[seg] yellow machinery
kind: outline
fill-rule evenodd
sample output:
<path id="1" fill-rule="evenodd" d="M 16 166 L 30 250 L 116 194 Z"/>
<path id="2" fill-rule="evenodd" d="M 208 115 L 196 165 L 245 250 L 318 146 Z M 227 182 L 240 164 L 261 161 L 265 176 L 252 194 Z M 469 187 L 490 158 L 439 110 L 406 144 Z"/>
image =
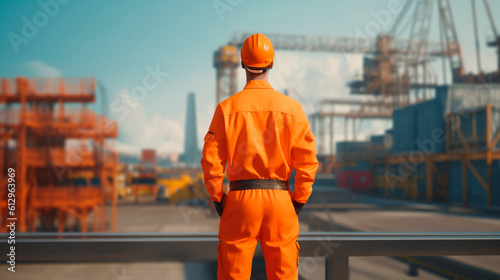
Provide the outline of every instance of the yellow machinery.
<path id="1" fill-rule="evenodd" d="M 182 174 L 177 177 L 158 179 L 158 186 L 163 190 L 161 195 L 159 195 L 159 199 L 164 199 L 168 200 L 173 203 L 177 203 L 186 202 L 192 200 L 204 200 L 208 197 L 206 193 L 205 187 L 203 181 L 203 173 L 199 173 L 193 176 L 195 177 L 186 174 Z"/>

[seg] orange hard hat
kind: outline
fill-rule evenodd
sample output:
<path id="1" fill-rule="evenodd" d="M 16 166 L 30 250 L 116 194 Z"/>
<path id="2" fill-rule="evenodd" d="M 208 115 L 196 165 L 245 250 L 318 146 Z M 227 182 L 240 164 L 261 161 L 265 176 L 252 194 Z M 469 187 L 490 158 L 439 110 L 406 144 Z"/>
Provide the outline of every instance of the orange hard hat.
<path id="1" fill-rule="evenodd" d="M 273 62 L 274 54 L 274 49 L 270 40 L 265 35 L 258 33 L 252 35 L 245 40 L 241 49 L 241 57 L 243 64 L 249 67 L 256 68 L 267 68 Z"/>

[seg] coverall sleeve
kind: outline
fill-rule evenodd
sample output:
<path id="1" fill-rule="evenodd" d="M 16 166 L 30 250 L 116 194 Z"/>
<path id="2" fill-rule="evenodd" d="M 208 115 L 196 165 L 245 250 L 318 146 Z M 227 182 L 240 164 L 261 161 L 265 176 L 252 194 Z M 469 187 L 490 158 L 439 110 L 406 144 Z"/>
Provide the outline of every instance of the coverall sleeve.
<path id="1" fill-rule="evenodd" d="M 312 187 L 318 166 L 318 161 L 316 157 L 316 146 L 314 140 L 315 138 L 311 130 L 306 116 L 302 108 L 300 108 L 296 118 L 295 125 L 293 129 L 292 150 L 291 148 L 293 166 L 296 170 L 294 196 L 294 200 L 299 203 L 306 203 L 312 192 Z"/>
<path id="2" fill-rule="evenodd" d="M 211 200 L 217 202 L 221 202 L 223 195 L 223 186 L 224 173 L 227 161 L 226 140 L 224 117 L 221 106 L 218 105 L 215 112 L 209 129 L 204 138 L 204 144 L 202 154 L 201 164 L 204 174 L 205 185 Z"/>

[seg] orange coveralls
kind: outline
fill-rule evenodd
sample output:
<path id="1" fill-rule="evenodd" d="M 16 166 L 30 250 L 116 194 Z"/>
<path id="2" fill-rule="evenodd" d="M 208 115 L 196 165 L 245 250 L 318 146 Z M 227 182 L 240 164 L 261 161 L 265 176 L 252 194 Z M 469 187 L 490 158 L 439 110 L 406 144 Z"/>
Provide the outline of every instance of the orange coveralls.
<path id="1" fill-rule="evenodd" d="M 255 247 L 259 239 L 265 259 L 267 279 L 298 279 L 298 245 L 297 240 L 299 232 L 298 219 L 292 204 L 292 199 L 300 203 L 306 203 L 312 191 L 312 186 L 318 165 L 314 140 L 307 118 L 299 102 L 274 90 L 266 80 L 251 80 L 246 85 L 244 90 L 218 104 L 209 129 L 204 139 L 203 154 L 201 161 L 207 190 L 212 201 L 221 202 L 222 198 L 223 210 L 219 227 L 218 264 L 217 279 L 249 279 Z M 285 181 L 289 179 L 292 169 L 296 168 L 295 190 L 255 189 L 231 191 L 225 197 L 222 186 L 226 164 L 228 181 L 251 179 L 279 179 Z"/>

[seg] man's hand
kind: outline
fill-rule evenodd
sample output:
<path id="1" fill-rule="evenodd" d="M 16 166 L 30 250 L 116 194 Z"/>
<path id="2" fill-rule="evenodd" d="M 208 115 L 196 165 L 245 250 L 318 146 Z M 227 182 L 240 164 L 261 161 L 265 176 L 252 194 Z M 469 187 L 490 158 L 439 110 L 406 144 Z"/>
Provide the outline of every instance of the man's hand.
<path id="1" fill-rule="evenodd" d="M 224 194 L 220 202 L 213 201 L 215 208 L 219 216 L 221 217 L 223 212 L 223 201 L 225 197 L 225 196 Z"/>
<path id="2" fill-rule="evenodd" d="M 296 214 L 298 215 L 300 212 L 305 203 L 301 203 L 297 202 L 294 200 L 292 201 Z"/>

